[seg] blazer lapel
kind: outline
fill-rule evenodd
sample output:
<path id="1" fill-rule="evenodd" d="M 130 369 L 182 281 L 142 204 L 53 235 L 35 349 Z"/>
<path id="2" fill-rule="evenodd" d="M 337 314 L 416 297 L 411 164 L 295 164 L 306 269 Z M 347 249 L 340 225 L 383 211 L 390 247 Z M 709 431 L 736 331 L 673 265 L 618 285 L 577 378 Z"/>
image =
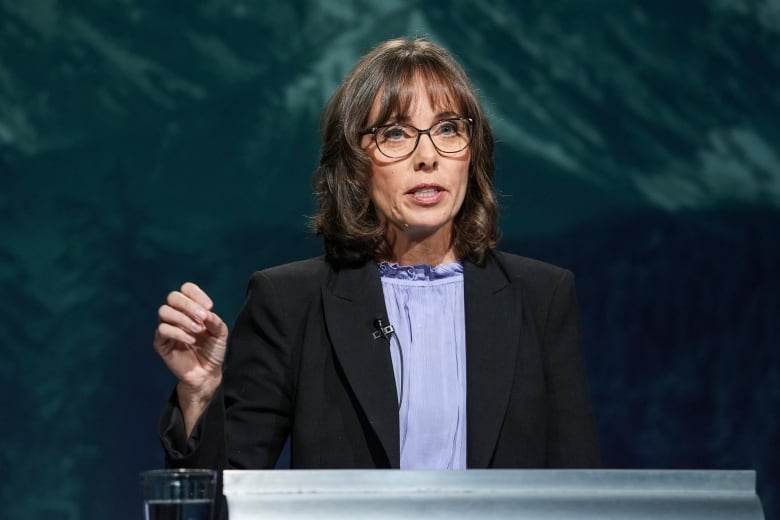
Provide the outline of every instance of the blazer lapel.
<path id="1" fill-rule="evenodd" d="M 505 273 L 493 255 L 489 255 L 481 267 L 467 261 L 464 266 L 464 286 L 466 325 L 467 391 L 467 462 L 469 468 L 486 468 L 490 463 L 507 406 L 513 380 L 522 312 L 521 303 Z"/>
<path id="2" fill-rule="evenodd" d="M 358 268 L 337 270 L 331 282 L 322 288 L 325 322 L 336 355 L 350 386 L 386 453 L 391 467 L 398 468 L 400 464 L 399 418 L 396 388 L 388 342 L 385 338 L 374 339 L 373 332 L 376 328 L 374 322 L 378 316 L 387 321 L 387 316 L 380 278 L 376 267 L 371 261 Z"/>

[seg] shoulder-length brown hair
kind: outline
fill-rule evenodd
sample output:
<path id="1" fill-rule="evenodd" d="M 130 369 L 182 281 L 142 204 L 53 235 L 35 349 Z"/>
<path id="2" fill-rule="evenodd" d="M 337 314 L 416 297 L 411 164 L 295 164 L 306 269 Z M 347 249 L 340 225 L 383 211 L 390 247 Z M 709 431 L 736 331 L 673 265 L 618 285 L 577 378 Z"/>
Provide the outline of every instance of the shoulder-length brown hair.
<path id="1" fill-rule="evenodd" d="M 313 186 L 319 202 L 319 210 L 312 220 L 313 231 L 323 236 L 326 260 L 338 265 L 348 265 L 370 260 L 390 259 L 392 253 L 385 237 L 385 226 L 379 220 L 368 192 L 371 173 L 370 160 L 361 146 L 361 132 L 367 128 L 385 123 L 390 117 L 405 114 L 412 101 L 413 84 L 422 78 L 432 103 L 456 109 L 461 116 L 473 119 L 468 185 L 464 201 L 454 220 L 453 231 L 453 247 L 457 257 L 481 264 L 487 251 L 495 246 L 499 237 L 497 204 L 493 186 L 494 164 L 493 160 L 494 136 L 471 83 L 460 65 L 447 51 L 425 39 L 396 39 L 384 42 L 365 55 L 347 76 L 326 105 L 320 123 L 322 146 L 319 164 L 313 175 Z M 379 114 L 376 121 L 367 120 L 377 95 L 381 96 Z"/>

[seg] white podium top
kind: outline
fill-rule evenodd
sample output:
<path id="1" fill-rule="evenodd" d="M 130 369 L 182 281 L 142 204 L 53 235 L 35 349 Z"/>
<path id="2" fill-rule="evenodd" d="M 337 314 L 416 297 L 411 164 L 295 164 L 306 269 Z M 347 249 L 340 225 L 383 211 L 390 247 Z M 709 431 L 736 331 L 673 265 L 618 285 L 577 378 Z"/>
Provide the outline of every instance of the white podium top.
<path id="1" fill-rule="evenodd" d="M 230 520 L 281 519 L 387 519 L 392 518 L 415 519 L 531 519 L 548 520 L 579 519 L 690 519 L 715 520 L 764 519 L 760 503 L 755 491 L 755 473 L 751 471 L 647 470 L 477 470 L 455 471 L 345 470 L 284 470 L 250 471 L 225 470 L 223 478 Z"/>

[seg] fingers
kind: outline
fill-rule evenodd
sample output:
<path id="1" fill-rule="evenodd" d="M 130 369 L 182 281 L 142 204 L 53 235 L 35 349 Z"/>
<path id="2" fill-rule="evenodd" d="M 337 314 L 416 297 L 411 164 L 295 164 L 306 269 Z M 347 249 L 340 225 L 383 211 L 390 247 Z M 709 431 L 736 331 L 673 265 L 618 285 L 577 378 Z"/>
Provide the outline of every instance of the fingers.
<path id="1" fill-rule="evenodd" d="M 192 288 L 186 284 L 181 288 L 196 297 L 194 298 L 183 292 L 177 291 L 173 291 L 168 294 L 167 301 L 167 306 L 174 310 L 184 314 L 197 323 L 202 324 L 208 317 L 211 301 L 198 287 L 191 283 Z M 200 302 L 204 302 L 203 296 L 209 304 L 207 308 Z"/>
<path id="2" fill-rule="evenodd" d="M 206 329 L 199 319 L 200 318 L 194 318 L 187 314 L 169 305 L 162 305 L 158 311 L 158 316 L 160 324 L 171 324 L 189 332 L 197 334 L 202 332 Z"/>
<path id="3" fill-rule="evenodd" d="M 188 345 L 194 345 L 197 341 L 196 337 L 179 327 L 166 323 L 160 323 L 155 333 L 154 344 L 155 348 L 159 351 L 166 348 L 165 345 L 170 344 L 170 340 Z"/>
<path id="4" fill-rule="evenodd" d="M 223 339 L 227 337 L 228 329 L 223 320 L 216 314 L 210 311 L 213 306 L 213 302 L 203 290 L 194 283 L 186 282 L 181 287 L 181 291 L 173 291 L 168 294 L 166 303 L 158 309 L 159 328 L 157 333 L 162 341 L 170 339 L 188 344 L 195 344 L 198 335 L 206 332 L 215 337 Z M 174 331 L 177 327 L 181 332 Z"/>
<path id="5" fill-rule="evenodd" d="M 185 282 L 180 289 L 181 293 L 188 297 L 201 306 L 204 310 L 211 310 L 213 306 L 213 303 L 207 294 L 197 285 L 191 282 Z"/>

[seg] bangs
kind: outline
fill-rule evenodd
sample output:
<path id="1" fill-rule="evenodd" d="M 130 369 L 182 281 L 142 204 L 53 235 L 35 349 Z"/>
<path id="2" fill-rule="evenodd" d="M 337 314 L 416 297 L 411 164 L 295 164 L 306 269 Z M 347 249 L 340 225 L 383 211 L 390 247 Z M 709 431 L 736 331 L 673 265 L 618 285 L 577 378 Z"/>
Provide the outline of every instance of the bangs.
<path id="1" fill-rule="evenodd" d="M 423 86 L 426 96 L 435 112 L 451 112 L 457 115 L 465 117 L 469 116 L 468 86 L 462 84 L 461 79 L 447 70 L 430 63 L 421 64 L 410 62 L 403 67 L 389 72 L 384 79 L 382 86 L 377 95 L 380 105 L 376 120 L 368 122 L 368 126 L 372 127 L 384 124 L 391 120 L 403 121 L 409 118 L 412 105 L 419 91 L 418 87 Z"/>

